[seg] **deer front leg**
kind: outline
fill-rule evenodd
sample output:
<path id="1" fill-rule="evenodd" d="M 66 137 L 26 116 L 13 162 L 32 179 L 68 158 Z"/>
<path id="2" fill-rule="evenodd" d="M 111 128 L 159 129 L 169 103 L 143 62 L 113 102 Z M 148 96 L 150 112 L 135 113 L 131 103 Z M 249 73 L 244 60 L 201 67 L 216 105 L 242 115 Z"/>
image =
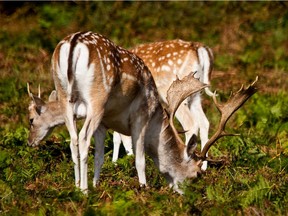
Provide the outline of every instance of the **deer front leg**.
<path id="1" fill-rule="evenodd" d="M 135 157 L 135 164 L 139 180 L 140 186 L 145 186 L 147 185 L 145 171 L 145 152 L 144 139 L 146 130 L 146 126 L 143 122 L 145 121 L 141 121 L 141 116 L 140 119 L 138 121 L 136 120 L 134 125 L 132 125 L 133 130 L 132 131 L 132 142 L 134 147 Z"/>
<path id="2" fill-rule="evenodd" d="M 65 123 L 69 133 L 70 137 L 70 146 L 72 158 L 74 165 L 75 183 L 76 187 L 80 187 L 80 173 L 79 160 L 78 141 L 77 133 L 76 122 L 74 119 L 73 114 L 73 109 L 72 104 L 68 103 L 68 104 L 66 108 L 66 112 Z"/>
<path id="3" fill-rule="evenodd" d="M 107 129 L 102 125 L 100 124 L 98 128 L 94 134 L 95 147 L 94 162 L 94 172 L 93 185 L 95 188 L 99 180 L 100 176 L 101 169 L 104 162 L 104 145 L 105 137 Z M 115 135 L 115 132 L 114 133 Z"/>

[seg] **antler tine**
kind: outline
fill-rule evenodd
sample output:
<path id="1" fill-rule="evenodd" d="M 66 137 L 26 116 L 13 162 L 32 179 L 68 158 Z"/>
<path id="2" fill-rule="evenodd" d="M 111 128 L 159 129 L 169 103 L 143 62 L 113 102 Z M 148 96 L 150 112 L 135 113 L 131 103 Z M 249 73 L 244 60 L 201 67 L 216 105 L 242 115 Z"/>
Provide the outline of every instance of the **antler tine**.
<path id="1" fill-rule="evenodd" d="M 30 86 L 28 81 L 27 83 L 27 90 L 29 97 L 33 97 L 33 95 L 30 91 Z"/>
<path id="2" fill-rule="evenodd" d="M 40 83 L 38 86 L 38 97 L 41 98 L 41 92 Z"/>
<path id="3" fill-rule="evenodd" d="M 258 80 L 258 76 L 257 76 L 254 82 L 251 84 L 245 89 L 244 90 L 243 84 L 241 87 L 238 92 L 233 95 L 225 104 L 220 104 L 217 102 L 215 93 L 214 92 L 213 99 L 213 100 L 215 104 L 221 115 L 219 125 L 217 130 L 213 135 L 208 141 L 201 152 L 200 157 L 200 158 L 204 159 L 206 158 L 206 154 L 212 145 L 220 138 L 224 136 L 234 136 L 237 134 L 229 134 L 225 132 L 225 127 L 227 122 L 234 113 L 250 98 L 253 94 L 257 92 L 257 87 L 256 89 L 255 84 Z"/>

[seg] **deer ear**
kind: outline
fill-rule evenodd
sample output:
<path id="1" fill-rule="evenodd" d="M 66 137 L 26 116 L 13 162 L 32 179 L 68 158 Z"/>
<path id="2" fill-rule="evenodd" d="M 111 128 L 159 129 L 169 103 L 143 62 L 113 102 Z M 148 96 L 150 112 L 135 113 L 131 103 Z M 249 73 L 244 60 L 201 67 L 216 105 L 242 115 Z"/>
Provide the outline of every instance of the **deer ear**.
<path id="1" fill-rule="evenodd" d="M 33 95 L 33 98 L 32 98 L 34 102 L 37 107 L 40 106 L 45 106 L 46 104 L 42 99 L 38 97 Z"/>
<path id="2" fill-rule="evenodd" d="M 36 111 L 38 114 L 39 115 L 45 111 L 46 109 L 46 104 L 43 100 L 36 96 L 32 95 L 32 97 L 31 97 L 35 106 Z"/>
<path id="3" fill-rule="evenodd" d="M 56 101 L 57 101 L 57 94 L 56 90 L 53 90 L 50 95 L 49 98 L 48 102 L 49 100 L 49 102 Z"/>
<path id="4" fill-rule="evenodd" d="M 197 136 L 194 134 L 193 134 L 188 143 L 186 148 L 187 152 L 187 155 L 190 157 L 193 155 L 197 146 Z"/>
<path id="5" fill-rule="evenodd" d="M 43 106 L 36 106 L 36 112 L 39 114 L 37 115 L 42 115 L 40 114 L 46 111 L 46 106 L 45 105 Z"/>

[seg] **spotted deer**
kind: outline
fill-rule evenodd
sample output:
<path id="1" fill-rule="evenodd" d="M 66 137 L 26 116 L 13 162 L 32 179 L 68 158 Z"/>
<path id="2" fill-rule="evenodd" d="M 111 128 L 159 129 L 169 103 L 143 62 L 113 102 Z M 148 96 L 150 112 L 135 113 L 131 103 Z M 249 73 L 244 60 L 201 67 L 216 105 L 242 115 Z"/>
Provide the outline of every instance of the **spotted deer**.
<path id="1" fill-rule="evenodd" d="M 140 58 L 134 54 L 118 46 L 102 35 L 90 32 L 79 32 L 66 37 L 56 46 L 52 58 L 52 72 L 57 94 L 57 99 L 46 103 L 38 97 L 33 95 L 28 88 L 28 92 L 32 100 L 29 106 L 30 129 L 28 144 L 35 147 L 56 125 L 48 120 L 60 117 L 58 123 L 63 120 L 69 132 L 71 140 L 70 145 L 75 174 L 75 183 L 84 193 L 88 193 L 87 174 L 87 159 L 91 136 L 95 135 L 95 166 L 100 168 L 95 171 L 93 182 L 95 186 L 100 176 L 100 170 L 104 160 L 104 142 L 106 130 L 110 128 L 122 134 L 132 136 L 133 149 L 135 153 L 135 162 L 140 185 L 146 185 L 145 166 L 145 152 L 153 159 L 160 172 L 164 174 L 170 186 L 181 193 L 177 185 L 186 179 L 196 177 L 202 161 L 206 158 L 206 154 L 210 147 L 219 137 L 213 138 L 198 157 L 195 153 L 196 141 L 196 135 L 192 136 L 186 147 L 179 136 L 173 124 L 175 112 L 185 98 L 207 87 L 208 86 L 195 79 L 193 73 L 180 80 L 174 81 L 167 93 L 168 108 L 164 109 L 161 104 L 154 81 L 149 70 Z M 217 105 L 222 113 L 220 132 L 219 136 L 226 135 L 222 132 L 228 119 L 256 90 L 254 83 L 246 89 L 242 89 L 224 106 Z M 85 119 L 78 137 L 75 120 L 77 116 Z M 43 119 L 47 120 L 43 125 Z"/>
<path id="2" fill-rule="evenodd" d="M 167 107 L 167 92 L 170 86 L 176 80 L 177 76 L 180 80 L 192 72 L 195 73 L 195 78 L 206 84 L 210 84 L 210 79 L 213 66 L 213 53 L 211 49 L 203 44 L 198 42 L 189 42 L 177 39 L 175 40 L 143 44 L 129 50 L 141 58 L 148 67 L 151 72 L 155 82 L 161 100 Z M 200 132 L 201 146 L 202 150 L 208 140 L 209 122 L 203 110 L 201 103 L 201 93 L 198 92 L 184 100 L 182 104 L 179 107 L 175 115 L 185 131 L 185 144 L 187 145 L 193 134 L 198 134 L 198 130 Z M 112 161 L 117 161 L 120 144 L 122 140 L 128 154 L 131 154 L 131 147 L 132 143 L 127 136 L 118 134 L 116 131 L 113 138 L 114 144 L 113 156 Z M 208 96 L 212 96 L 213 94 L 208 87 L 204 89 Z M 207 169 L 207 162 L 205 161 L 202 166 L 203 171 Z"/>

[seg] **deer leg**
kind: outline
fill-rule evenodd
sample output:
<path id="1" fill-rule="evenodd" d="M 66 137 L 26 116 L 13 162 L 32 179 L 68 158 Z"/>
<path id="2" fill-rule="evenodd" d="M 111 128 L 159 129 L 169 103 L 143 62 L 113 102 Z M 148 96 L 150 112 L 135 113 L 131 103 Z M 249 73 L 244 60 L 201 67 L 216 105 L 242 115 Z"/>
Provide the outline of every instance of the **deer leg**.
<path id="1" fill-rule="evenodd" d="M 202 151 L 205 145 L 209 139 L 208 140 L 209 126 L 209 122 L 204 112 L 202 107 L 201 102 L 200 94 L 198 93 L 194 95 L 190 106 L 191 113 L 197 122 L 199 126 L 200 135 L 201 143 L 201 151 Z M 206 170 L 207 168 L 207 161 L 203 161 L 202 167 L 201 168 L 202 170 Z M 208 155 L 209 154 L 205 155 L 208 156 Z"/>
<path id="2" fill-rule="evenodd" d="M 137 118 L 133 125 L 130 126 L 133 128 L 132 133 L 132 141 L 134 149 L 133 149 L 135 153 L 135 164 L 139 180 L 140 186 L 145 186 L 147 185 L 145 171 L 145 153 L 144 138 L 146 130 L 146 126 L 140 115 L 140 118 Z"/>
<path id="3" fill-rule="evenodd" d="M 76 187 L 80 187 L 80 174 L 79 159 L 78 142 L 77 130 L 76 125 L 76 121 L 74 120 L 73 113 L 73 105 L 69 103 L 68 104 L 66 107 L 66 110 L 65 123 L 69 133 L 70 137 L 70 146 L 72 158 L 74 165 L 75 183 Z"/>
<path id="4" fill-rule="evenodd" d="M 88 163 L 87 165 L 88 159 L 88 152 L 92 136 L 98 127 L 102 119 L 103 113 L 104 112 L 97 112 L 97 110 L 94 110 L 87 108 L 87 115 L 83 126 L 79 134 L 79 144 L 80 164 L 80 177 L 81 181 L 80 182 L 80 188 L 86 195 L 88 192 L 88 182 L 87 177 Z"/>
<path id="5" fill-rule="evenodd" d="M 114 164 L 117 160 L 119 155 L 119 151 L 121 142 L 121 137 L 119 133 L 115 131 L 114 130 L 113 137 L 113 153 L 112 162 L 114 162 Z"/>
<path id="6" fill-rule="evenodd" d="M 132 141 L 130 136 L 125 136 L 127 135 L 120 134 L 121 139 L 127 154 L 128 155 L 133 155 L 132 145 Z"/>
<path id="7" fill-rule="evenodd" d="M 104 143 L 107 129 L 102 125 L 100 123 L 100 126 L 99 126 L 94 134 L 95 147 L 94 162 L 94 172 L 93 185 L 95 188 L 99 180 L 100 176 L 101 169 L 104 162 Z"/>
<path id="8" fill-rule="evenodd" d="M 114 143 L 113 152 L 112 162 L 114 162 L 114 164 L 117 160 L 119 155 L 119 151 L 121 142 L 122 141 L 124 147 L 127 154 L 127 155 L 131 155 L 133 154 L 132 145 L 132 141 L 130 136 L 126 136 L 122 134 L 117 133 L 119 132 L 114 131 L 113 136 L 113 145 Z"/>

